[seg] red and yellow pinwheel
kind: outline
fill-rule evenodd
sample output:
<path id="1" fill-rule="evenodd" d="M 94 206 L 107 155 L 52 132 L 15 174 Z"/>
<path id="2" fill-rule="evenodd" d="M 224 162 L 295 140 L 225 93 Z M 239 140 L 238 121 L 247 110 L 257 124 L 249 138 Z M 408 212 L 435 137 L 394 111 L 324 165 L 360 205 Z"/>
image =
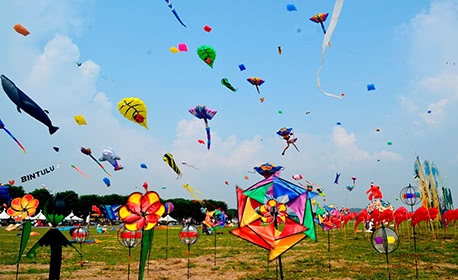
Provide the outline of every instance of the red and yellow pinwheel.
<path id="1" fill-rule="evenodd" d="M 259 211 L 262 216 L 261 217 L 262 221 L 266 223 L 272 223 L 274 220 L 275 215 L 277 218 L 277 224 L 285 223 L 286 217 L 289 215 L 285 212 L 287 211 L 287 207 L 282 203 L 278 203 L 275 199 L 271 199 L 265 204 L 260 206 Z"/>
<path id="2" fill-rule="evenodd" d="M 20 221 L 26 218 L 34 215 L 39 204 L 38 200 L 33 198 L 33 196 L 29 194 L 28 194 L 21 198 L 16 198 L 11 201 L 10 209 L 9 207 L 7 210 L 7 214 L 17 221 Z"/>
<path id="3" fill-rule="evenodd" d="M 124 222 L 125 228 L 131 231 L 143 230 L 150 230 L 158 223 L 158 219 L 164 214 L 165 210 L 165 206 L 160 202 L 160 198 L 156 192 L 148 192 L 144 195 L 139 192 L 133 192 L 128 198 L 127 204 L 122 207 L 119 211 L 119 216 Z"/>

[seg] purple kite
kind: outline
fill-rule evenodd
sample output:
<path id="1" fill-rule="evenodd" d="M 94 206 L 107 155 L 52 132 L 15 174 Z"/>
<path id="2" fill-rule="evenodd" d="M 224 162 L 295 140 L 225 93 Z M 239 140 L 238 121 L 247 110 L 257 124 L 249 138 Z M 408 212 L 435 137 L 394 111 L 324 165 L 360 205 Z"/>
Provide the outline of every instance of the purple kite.
<path id="1" fill-rule="evenodd" d="M 207 134 L 207 149 L 210 150 L 211 140 L 210 128 L 208 125 L 208 120 L 211 120 L 217 112 L 218 111 L 214 110 L 208 108 L 204 105 L 197 105 L 197 106 L 188 110 L 191 114 L 200 119 L 203 119 L 205 123 L 205 127 Z"/>

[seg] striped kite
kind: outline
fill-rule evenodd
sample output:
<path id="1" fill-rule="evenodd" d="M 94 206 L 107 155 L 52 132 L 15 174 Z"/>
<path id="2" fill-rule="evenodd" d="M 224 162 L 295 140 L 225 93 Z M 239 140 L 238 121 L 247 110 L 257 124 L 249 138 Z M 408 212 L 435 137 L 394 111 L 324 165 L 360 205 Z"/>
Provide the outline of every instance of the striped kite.
<path id="1" fill-rule="evenodd" d="M 163 157 L 164 162 L 166 162 L 175 172 L 178 176 L 177 179 L 180 179 L 182 176 L 182 174 L 178 166 L 174 160 L 172 155 L 169 153 L 165 153 Z"/>

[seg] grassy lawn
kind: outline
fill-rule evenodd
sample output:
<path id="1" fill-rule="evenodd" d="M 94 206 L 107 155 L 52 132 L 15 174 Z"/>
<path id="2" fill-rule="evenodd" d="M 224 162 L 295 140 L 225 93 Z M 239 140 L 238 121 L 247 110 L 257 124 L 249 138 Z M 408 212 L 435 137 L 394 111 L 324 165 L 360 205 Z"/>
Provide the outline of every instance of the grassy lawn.
<path id="1" fill-rule="evenodd" d="M 318 243 L 306 239 L 282 256 L 283 270 L 286 279 L 388 279 L 385 256 L 377 253 L 372 247 L 367 236 L 361 232 L 354 235 L 350 228 L 354 225 L 350 224 L 346 231 L 331 231 L 331 271 L 328 270 L 329 256 L 327 242 L 327 233 L 318 228 Z M 267 251 L 229 234 L 229 229 L 221 229 L 222 235 L 217 235 L 217 260 L 214 266 L 214 236 L 200 235 L 198 242 L 191 247 L 191 279 L 276 279 L 276 262 L 267 263 Z M 127 279 L 128 249 L 121 246 L 117 240 L 117 231 L 110 231 L 98 235 L 93 227 L 89 230 L 100 243 L 94 244 L 84 244 L 82 249 L 85 263 L 81 269 L 79 255 L 71 248 L 64 248 L 61 275 L 61 279 Z M 437 234 L 437 238 L 424 230 L 417 234 L 417 245 L 419 265 L 419 279 L 458 279 L 458 239 L 454 228 L 450 227 L 445 234 L 442 229 Z M 149 270 L 145 275 L 145 279 L 186 279 L 187 255 L 187 247 L 179 241 L 178 235 L 181 227 L 169 228 L 168 260 L 165 260 L 165 229 L 155 229 L 153 248 L 149 264 Z M 401 244 L 397 251 L 390 255 L 391 279 L 415 279 L 415 265 L 413 251 L 413 239 L 409 238 L 406 226 L 399 231 Z M 0 279 L 14 279 L 20 238 L 16 235 L 19 231 L 9 232 L 0 227 Z M 48 247 L 38 248 L 36 258 L 22 258 L 19 279 L 47 279 L 50 251 Z M 140 246 L 132 250 L 131 267 L 131 279 L 136 279 Z M 26 251 L 30 249 L 33 245 L 48 229 L 34 229 L 41 236 L 31 236 Z M 69 238 L 68 230 L 62 232 Z"/>

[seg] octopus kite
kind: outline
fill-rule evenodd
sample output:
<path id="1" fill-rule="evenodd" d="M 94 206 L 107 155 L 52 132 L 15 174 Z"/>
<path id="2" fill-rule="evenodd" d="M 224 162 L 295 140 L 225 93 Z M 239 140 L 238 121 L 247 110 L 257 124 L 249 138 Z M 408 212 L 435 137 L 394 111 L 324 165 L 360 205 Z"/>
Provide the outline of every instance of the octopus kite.
<path id="1" fill-rule="evenodd" d="M 295 142 L 299 139 L 297 138 L 293 138 L 293 129 L 291 128 L 284 127 L 277 131 L 277 134 L 283 138 L 286 142 L 287 146 L 284 149 L 282 153 L 283 156 L 289 147 L 291 143 L 296 149 L 299 153 L 299 150 L 295 144 Z"/>
<path id="2" fill-rule="evenodd" d="M 217 112 L 218 111 L 214 110 L 208 108 L 204 105 L 197 105 L 197 106 L 188 110 L 190 113 L 199 119 L 203 119 L 205 123 L 205 127 L 207 134 L 207 149 L 210 150 L 211 140 L 210 128 L 208 125 L 208 120 L 211 120 Z"/>

